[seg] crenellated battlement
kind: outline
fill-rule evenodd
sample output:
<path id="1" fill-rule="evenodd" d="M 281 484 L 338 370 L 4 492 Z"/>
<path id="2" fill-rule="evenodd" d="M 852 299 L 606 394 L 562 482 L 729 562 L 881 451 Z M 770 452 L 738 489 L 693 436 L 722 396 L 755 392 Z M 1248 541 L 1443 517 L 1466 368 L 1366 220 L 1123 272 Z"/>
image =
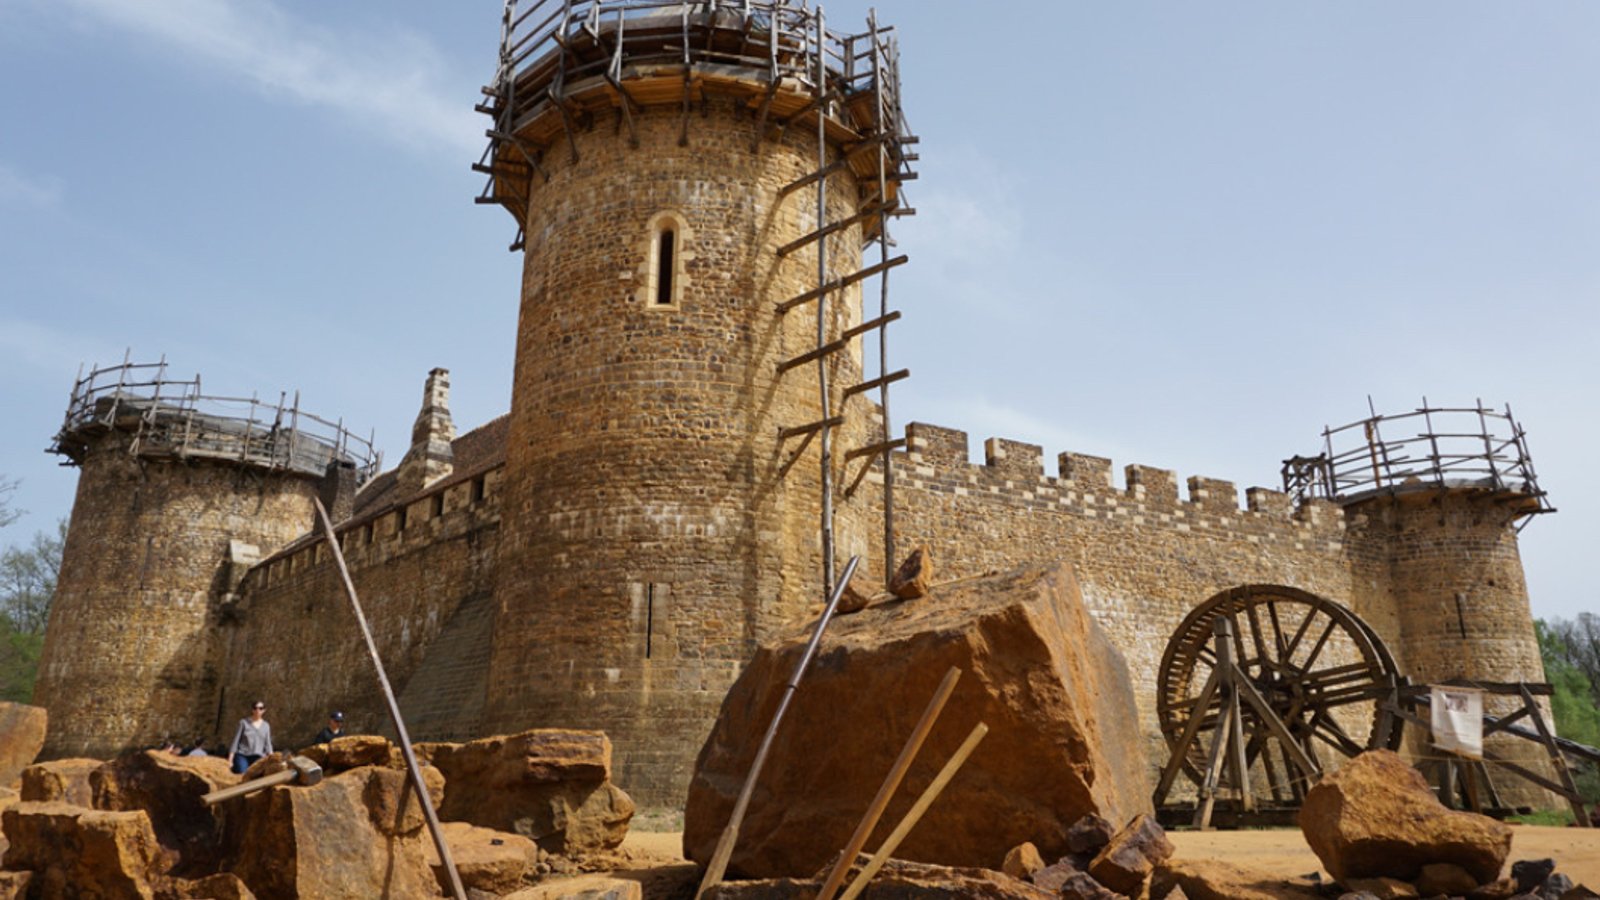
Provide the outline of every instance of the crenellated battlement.
<path id="1" fill-rule="evenodd" d="M 1336 503 L 1312 497 L 1298 503 L 1288 493 L 1263 487 L 1248 487 L 1242 507 L 1238 487 L 1234 481 L 1197 475 L 1188 477 L 1180 491 L 1180 475 L 1174 470 L 1142 464 L 1128 464 L 1123 467 L 1123 488 L 1114 483 L 1112 459 L 1068 451 L 1057 455 L 1057 476 L 1047 474 L 1042 446 L 995 436 L 984 440 L 984 463 L 972 463 L 967 432 L 916 421 L 905 427 L 906 449 L 894 457 L 912 485 L 934 486 L 945 482 L 962 494 L 981 493 L 1002 502 L 1031 503 L 1048 502 L 1053 508 L 1076 509 L 1081 512 L 1123 508 L 1190 520 L 1254 517 L 1342 530 L 1344 516 Z"/>

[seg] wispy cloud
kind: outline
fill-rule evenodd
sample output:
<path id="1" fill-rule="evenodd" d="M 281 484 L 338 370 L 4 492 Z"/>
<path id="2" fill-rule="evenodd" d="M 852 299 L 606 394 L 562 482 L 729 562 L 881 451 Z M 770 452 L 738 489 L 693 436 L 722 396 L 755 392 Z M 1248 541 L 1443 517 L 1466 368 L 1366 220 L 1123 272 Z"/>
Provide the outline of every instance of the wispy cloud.
<path id="1" fill-rule="evenodd" d="M 57 0 L 58 6 L 76 10 L 96 20 L 184 54 L 190 60 L 255 85 L 269 94 L 335 110 L 377 129 L 393 139 L 415 147 L 467 154 L 477 149 L 482 129 L 470 107 L 471 96 L 458 96 L 447 86 L 441 54 L 421 35 L 389 29 L 379 33 L 339 33 L 302 20 L 268 0 Z"/>
<path id="2" fill-rule="evenodd" d="M 30 176 L 5 163 L 0 161 L 0 207 L 17 206 L 39 209 L 53 209 L 59 205 L 62 192 L 60 182 L 54 178 Z"/>

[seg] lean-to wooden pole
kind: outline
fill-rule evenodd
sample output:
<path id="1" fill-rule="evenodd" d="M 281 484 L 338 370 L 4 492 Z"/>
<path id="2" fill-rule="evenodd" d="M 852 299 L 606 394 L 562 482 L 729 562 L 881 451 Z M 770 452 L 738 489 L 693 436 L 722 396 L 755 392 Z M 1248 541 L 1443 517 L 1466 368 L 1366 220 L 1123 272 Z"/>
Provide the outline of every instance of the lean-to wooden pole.
<path id="1" fill-rule="evenodd" d="M 951 667 L 912 733 L 842 854 L 817 895 L 816 900 L 830 900 L 843 882 L 860 851 L 867 841 L 943 709 L 961 675 L 960 668 Z"/>
<path id="2" fill-rule="evenodd" d="M 988 725 L 980 722 L 969 734 L 967 738 L 889 836 L 875 853 L 867 865 L 842 896 L 840 900 L 855 900 L 865 889 L 870 881 L 889 859 L 934 801 L 954 777 L 988 731 Z"/>
<path id="3" fill-rule="evenodd" d="M 788 683 L 757 752 L 729 820 L 720 838 L 695 897 L 699 900 L 712 888 L 721 883 L 752 795 L 754 788 L 788 707 L 816 652 L 822 636 L 857 568 L 861 558 L 857 555 L 849 560 Z"/>
<path id="4" fill-rule="evenodd" d="M 456 900 L 467 900 L 466 893 L 441 827 L 396 700 L 371 633 L 330 518 L 320 499 L 314 498 L 316 511 L 353 612 L 359 625 L 389 711 L 412 784 Z"/>

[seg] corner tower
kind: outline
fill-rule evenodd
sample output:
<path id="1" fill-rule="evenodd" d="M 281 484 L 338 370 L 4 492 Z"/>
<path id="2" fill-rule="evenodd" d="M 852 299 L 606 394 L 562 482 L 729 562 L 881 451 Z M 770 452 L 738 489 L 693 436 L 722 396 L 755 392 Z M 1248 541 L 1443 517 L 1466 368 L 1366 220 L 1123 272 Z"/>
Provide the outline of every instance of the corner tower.
<path id="1" fill-rule="evenodd" d="M 511 211 L 525 257 L 507 461 L 488 725 L 501 730 L 544 724 L 604 728 L 616 743 L 620 783 L 647 804 L 677 804 L 723 694 L 761 637 L 798 622 L 821 596 L 836 562 L 853 553 L 881 560 L 879 507 L 849 483 L 888 446 L 872 395 L 902 373 L 863 374 L 863 339 L 877 343 L 892 315 L 883 291 L 864 307 L 861 288 L 905 261 L 888 253 L 888 222 L 905 212 L 899 186 L 911 176 L 892 36 L 872 22 L 857 36 L 829 31 L 821 10 L 781 0 L 661 2 L 507 3 L 500 68 L 483 111 L 496 119 L 480 169 L 490 176 L 484 198 Z"/>
<path id="2" fill-rule="evenodd" d="M 1523 430 L 1507 409 L 1431 407 L 1425 401 L 1420 409 L 1396 415 L 1378 415 L 1326 432 L 1324 453 L 1285 464 L 1286 487 L 1303 495 L 1308 492 L 1334 500 L 1345 508 L 1353 550 L 1371 570 L 1386 573 L 1398 630 L 1396 653 L 1404 673 L 1415 683 L 1429 684 L 1460 680 L 1480 682 L 1544 682 L 1545 676 L 1518 547 L 1518 533 L 1532 516 L 1554 511 L 1538 484 Z M 1537 771 L 1548 771 L 1543 752 L 1531 743 L 1492 738 L 1492 747 Z M 1505 714 L 1506 697 L 1485 696 L 1485 711 Z M 1546 805 L 1542 791 L 1527 799 Z"/>
<path id="3" fill-rule="evenodd" d="M 249 564 L 311 528 L 314 497 L 335 509 L 357 479 L 374 470 L 369 444 L 291 404 L 202 395 L 198 376 L 190 382 L 168 378 L 166 364 L 124 364 L 92 371 L 75 384 L 65 420 L 52 448 L 81 470 L 33 700 L 50 711 L 50 727 L 43 757 L 103 757 L 163 738 L 210 734 L 220 716 L 226 722 L 234 709 L 222 710 L 212 636 L 215 625 L 234 609 L 232 592 Z"/>

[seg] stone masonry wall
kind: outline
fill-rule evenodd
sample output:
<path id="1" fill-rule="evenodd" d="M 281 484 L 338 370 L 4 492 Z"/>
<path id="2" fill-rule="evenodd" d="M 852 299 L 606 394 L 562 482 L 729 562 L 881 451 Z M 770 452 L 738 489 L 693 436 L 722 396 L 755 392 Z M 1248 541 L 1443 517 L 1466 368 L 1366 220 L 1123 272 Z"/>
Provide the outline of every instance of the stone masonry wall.
<path id="1" fill-rule="evenodd" d="M 1157 671 L 1167 641 L 1189 610 L 1227 589 L 1246 584 L 1274 584 L 1298 588 L 1348 606 L 1368 621 L 1398 655 L 1402 642 L 1387 590 L 1388 574 L 1382 565 L 1353 551 L 1341 508 L 1318 500 L 1297 509 L 1281 491 L 1250 488 L 1242 509 L 1233 483 L 1207 478 L 1189 478 L 1185 497 L 1174 472 L 1140 465 L 1125 467 L 1126 488 L 1114 487 L 1111 460 L 1067 452 L 1059 457 L 1059 476 L 1045 475 L 1041 447 L 1000 439 L 985 442 L 985 464 L 969 464 L 966 433 L 915 422 L 907 428 L 908 450 L 895 455 L 897 539 L 904 553 L 920 543 L 930 546 L 939 582 L 1038 561 L 1065 559 L 1075 567 L 1086 603 L 1128 660 L 1152 771 L 1168 758 L 1155 717 Z"/>
<path id="2" fill-rule="evenodd" d="M 131 453 L 128 433 L 114 430 L 94 440 L 81 463 L 77 492 L 33 702 L 49 708 L 51 721 L 44 758 L 109 756 L 130 746 L 153 743 L 167 736 L 187 738 L 217 689 L 218 673 L 213 666 L 212 627 L 227 589 L 230 540 L 271 548 L 287 542 L 310 526 L 317 479 L 229 464 L 141 460 Z"/>
<path id="3" fill-rule="evenodd" d="M 403 506 L 340 525 L 340 541 L 373 635 L 414 740 L 453 739 L 479 734 L 489 647 L 450 640 L 454 629 L 473 627 L 472 612 L 456 616 L 463 605 L 483 605 L 492 589 L 499 525 L 500 469 L 447 480 L 406 501 Z M 252 569 L 241 588 L 242 600 L 225 620 L 220 639 L 225 662 L 222 696 L 202 724 L 220 740 L 231 739 L 235 725 L 255 699 L 265 700 L 280 748 L 306 746 L 333 708 L 347 712 L 347 727 L 356 732 L 385 732 L 388 718 L 371 663 L 327 545 L 321 539 L 305 538 Z M 428 655 L 438 645 L 450 659 Z"/>

